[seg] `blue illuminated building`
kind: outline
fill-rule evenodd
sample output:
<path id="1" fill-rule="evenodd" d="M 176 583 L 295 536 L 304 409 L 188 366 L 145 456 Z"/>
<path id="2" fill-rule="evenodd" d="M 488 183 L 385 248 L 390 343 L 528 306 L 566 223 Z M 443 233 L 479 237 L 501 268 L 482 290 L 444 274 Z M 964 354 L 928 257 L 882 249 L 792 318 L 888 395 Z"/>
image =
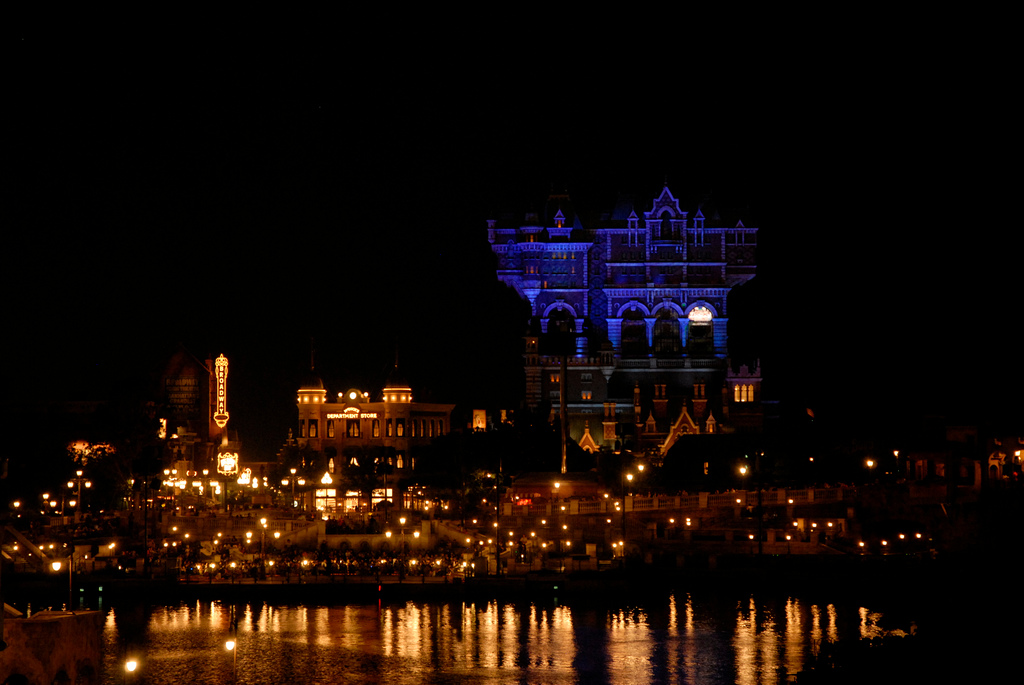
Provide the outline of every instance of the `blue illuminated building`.
<path id="1" fill-rule="evenodd" d="M 555 418 L 565 400 L 570 436 L 586 449 L 625 446 L 661 457 L 684 435 L 758 431 L 762 422 L 760 373 L 757 366 L 732 368 L 728 355 L 728 298 L 731 290 L 754 277 L 757 230 L 732 217 L 726 218 L 707 201 L 684 207 L 666 185 L 656 197 L 639 202 L 621 199 L 612 211 L 583 218 L 567 195 L 550 195 L 542 212 L 527 214 L 524 221 L 488 221 L 488 238 L 498 259 L 498 277 L 530 304 L 532 320 L 525 351 L 526 401 L 533 409 L 549 405 Z"/>

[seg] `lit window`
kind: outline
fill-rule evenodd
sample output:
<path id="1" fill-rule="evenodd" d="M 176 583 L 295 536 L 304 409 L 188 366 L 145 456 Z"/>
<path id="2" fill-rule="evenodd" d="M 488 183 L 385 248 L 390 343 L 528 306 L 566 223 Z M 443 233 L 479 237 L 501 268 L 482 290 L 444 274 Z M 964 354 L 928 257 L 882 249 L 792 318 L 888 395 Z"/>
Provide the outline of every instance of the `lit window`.
<path id="1" fill-rule="evenodd" d="M 386 437 L 393 437 L 393 419 L 386 419 Z"/>
<path id="2" fill-rule="evenodd" d="M 316 438 L 317 436 L 318 421 L 315 419 L 309 419 L 309 438 Z"/>
<path id="3" fill-rule="evenodd" d="M 376 438 L 380 438 L 380 423 L 379 419 L 372 419 L 372 437 Z"/>
<path id="4" fill-rule="evenodd" d="M 588 390 L 584 390 L 583 392 L 582 390 L 582 399 L 588 401 L 592 399 L 592 391 Z"/>
<path id="5" fill-rule="evenodd" d="M 333 420 L 328 420 L 327 425 L 327 437 L 333 439 L 335 436 L 335 428 Z"/>
<path id="6" fill-rule="evenodd" d="M 404 428 L 405 426 L 403 417 L 396 419 L 396 437 L 404 437 Z"/>
<path id="7" fill-rule="evenodd" d="M 356 438 L 360 437 L 360 423 L 358 419 L 346 419 L 346 433 L 347 437 Z"/>

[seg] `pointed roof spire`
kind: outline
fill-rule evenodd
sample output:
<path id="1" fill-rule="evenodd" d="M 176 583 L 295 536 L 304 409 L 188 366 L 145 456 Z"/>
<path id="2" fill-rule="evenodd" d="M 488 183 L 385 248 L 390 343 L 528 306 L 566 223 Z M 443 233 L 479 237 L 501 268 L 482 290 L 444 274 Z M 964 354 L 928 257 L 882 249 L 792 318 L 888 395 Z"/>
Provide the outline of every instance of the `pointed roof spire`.
<path id="1" fill-rule="evenodd" d="M 304 374 L 300 386 L 300 390 L 324 390 L 324 385 L 322 379 L 315 373 L 315 353 L 314 340 L 311 336 L 310 343 L 310 367 L 308 373 Z"/>
<path id="2" fill-rule="evenodd" d="M 389 393 L 395 391 L 411 393 L 411 387 L 402 375 L 399 369 L 398 358 L 398 350 L 396 345 L 395 354 L 395 360 L 391 371 L 388 376 L 383 389 L 385 393 Z"/>

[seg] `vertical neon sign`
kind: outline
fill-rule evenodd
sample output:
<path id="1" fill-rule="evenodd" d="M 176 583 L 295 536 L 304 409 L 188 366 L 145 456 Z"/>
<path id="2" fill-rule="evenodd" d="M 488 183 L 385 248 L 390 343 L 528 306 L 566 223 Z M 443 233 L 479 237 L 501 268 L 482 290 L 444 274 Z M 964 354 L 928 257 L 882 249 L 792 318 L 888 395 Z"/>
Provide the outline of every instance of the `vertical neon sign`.
<path id="1" fill-rule="evenodd" d="M 228 372 L 228 360 L 222 353 L 215 361 L 216 395 L 216 408 L 213 419 L 217 426 L 221 428 L 224 428 L 229 418 L 229 414 L 226 409 L 226 380 Z"/>

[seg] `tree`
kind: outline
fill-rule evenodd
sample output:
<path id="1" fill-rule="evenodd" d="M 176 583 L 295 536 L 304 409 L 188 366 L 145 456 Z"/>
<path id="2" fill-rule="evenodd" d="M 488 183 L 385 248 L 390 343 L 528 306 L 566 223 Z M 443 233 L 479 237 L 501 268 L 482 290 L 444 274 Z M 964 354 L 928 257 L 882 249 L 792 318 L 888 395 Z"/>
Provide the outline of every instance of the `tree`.
<path id="1" fill-rule="evenodd" d="M 393 448 L 377 447 L 367 447 L 356 445 L 344 447 L 343 453 L 344 463 L 340 470 L 343 482 L 347 488 L 359 492 L 361 496 L 365 496 L 368 510 L 372 510 L 372 494 L 393 471 L 393 467 L 389 462 L 389 451 L 393 453 Z"/>

